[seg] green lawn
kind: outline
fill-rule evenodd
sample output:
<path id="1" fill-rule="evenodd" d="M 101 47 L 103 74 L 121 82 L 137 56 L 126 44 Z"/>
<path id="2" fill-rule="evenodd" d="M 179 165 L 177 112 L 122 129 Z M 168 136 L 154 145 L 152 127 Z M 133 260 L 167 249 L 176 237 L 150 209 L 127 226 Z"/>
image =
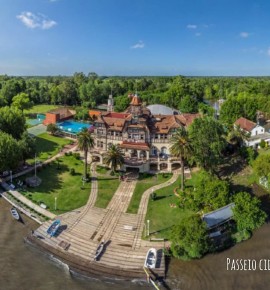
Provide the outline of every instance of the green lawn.
<path id="1" fill-rule="evenodd" d="M 184 209 L 180 209 L 177 205 L 179 199 L 174 194 L 173 190 L 180 185 L 180 181 L 180 176 L 177 181 L 169 186 L 162 189 L 156 191 L 157 196 L 155 201 L 149 200 L 147 212 L 145 220 L 145 225 L 149 219 L 150 223 L 150 229 L 151 237 L 162 238 L 169 238 L 169 233 L 172 226 L 176 224 L 184 217 L 193 213 L 192 211 Z M 176 207 L 172 207 L 171 205 L 176 205 Z"/>
<path id="2" fill-rule="evenodd" d="M 62 146 L 69 144 L 70 144 L 70 140 L 60 137 L 53 136 L 47 133 L 43 133 L 43 134 L 36 136 L 36 140 L 37 156 L 39 160 L 44 161 L 53 156 L 57 154 L 61 150 Z M 34 160 L 34 159 L 30 159 L 26 161 L 33 164 Z"/>
<path id="3" fill-rule="evenodd" d="M 27 114 L 32 113 L 30 114 L 39 113 L 45 113 L 49 111 L 57 108 L 61 106 L 57 105 L 53 105 L 39 104 L 41 105 L 36 105 L 32 107 L 32 108 L 28 110 L 24 110 L 24 113 Z"/>
<path id="4" fill-rule="evenodd" d="M 159 174 L 157 175 L 151 175 L 145 176 L 141 175 L 137 183 L 133 194 L 128 208 L 127 211 L 129 213 L 134 213 L 136 214 L 138 210 L 140 204 L 141 198 L 144 192 L 151 187 L 165 182 L 171 178 L 172 174 Z"/>
<path id="5" fill-rule="evenodd" d="M 97 199 L 95 205 L 96 207 L 105 208 L 106 208 L 112 198 L 120 183 L 119 179 L 114 177 L 98 177 L 98 192 Z"/>
<path id="6" fill-rule="evenodd" d="M 97 173 L 101 175 L 108 175 L 110 172 L 110 168 L 98 165 L 97 164 L 96 171 Z"/>
<path id="7" fill-rule="evenodd" d="M 77 160 L 74 156 L 64 156 L 59 159 L 59 169 L 56 161 L 52 162 L 36 174 L 42 179 L 41 185 L 35 188 L 28 188 L 26 192 L 22 192 L 27 197 L 37 203 L 43 202 L 48 206 L 49 210 L 57 214 L 59 214 L 76 209 L 86 204 L 91 190 L 91 183 L 86 183 L 82 190 L 82 178 L 84 166 L 83 162 L 81 160 Z M 70 168 L 75 168 L 75 175 L 73 176 L 69 173 Z M 57 199 L 57 211 L 54 210 L 55 204 L 55 196 Z M 25 179 L 28 176 L 24 176 Z"/>

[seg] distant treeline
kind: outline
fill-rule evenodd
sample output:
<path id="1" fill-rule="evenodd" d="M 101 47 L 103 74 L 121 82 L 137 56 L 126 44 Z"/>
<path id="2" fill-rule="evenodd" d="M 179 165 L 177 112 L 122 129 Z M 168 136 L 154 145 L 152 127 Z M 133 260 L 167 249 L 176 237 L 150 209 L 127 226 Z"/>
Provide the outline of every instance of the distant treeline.
<path id="1" fill-rule="evenodd" d="M 115 97 L 115 110 L 122 111 L 128 106 L 129 100 L 126 94 L 138 92 L 142 99 L 147 104 L 159 103 L 179 109 L 183 112 L 196 112 L 203 108 L 200 105 L 204 99 L 215 101 L 222 98 L 233 101 L 237 106 L 233 106 L 233 115 L 227 109 L 226 114 L 234 116 L 223 121 L 230 122 L 238 115 L 244 115 L 254 120 L 255 116 L 254 111 L 258 109 L 270 113 L 270 77 L 185 77 L 181 76 L 171 77 L 147 76 L 129 77 L 117 76 L 113 77 L 99 76 L 95 73 L 90 73 L 86 75 L 83 73 L 74 73 L 74 75 L 69 77 L 65 76 L 54 76 L 40 77 L 36 76 L 22 77 L 0 76 L 0 106 L 10 106 L 14 97 L 21 93 L 25 93 L 33 104 L 54 104 L 74 106 L 82 106 L 86 108 L 93 108 L 99 105 L 107 102 L 108 95 L 111 94 Z M 221 119 L 224 117 L 221 111 Z"/>

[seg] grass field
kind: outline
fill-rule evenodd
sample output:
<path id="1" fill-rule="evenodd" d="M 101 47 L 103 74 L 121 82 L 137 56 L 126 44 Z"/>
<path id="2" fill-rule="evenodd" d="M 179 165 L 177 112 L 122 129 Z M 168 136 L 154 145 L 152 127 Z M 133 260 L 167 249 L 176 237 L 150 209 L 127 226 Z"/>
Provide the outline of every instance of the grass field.
<path id="1" fill-rule="evenodd" d="M 148 208 L 145 220 L 145 225 L 148 219 L 150 221 L 149 225 L 151 237 L 161 238 L 165 238 L 165 239 L 169 238 L 169 234 L 171 227 L 178 223 L 182 218 L 191 214 L 192 214 L 192 211 L 178 208 L 177 206 L 179 198 L 174 195 L 173 190 L 180 185 L 180 177 L 178 180 L 174 183 L 169 186 L 162 189 L 156 191 L 156 198 L 154 201 L 150 199 L 148 204 Z M 177 207 L 172 207 L 173 204 Z"/>
<path id="2" fill-rule="evenodd" d="M 32 114 L 37 113 L 45 113 L 49 111 L 50 110 L 60 107 L 59 105 L 51 105 L 39 104 L 41 105 L 36 105 L 31 108 L 32 109 L 26 110 L 24 112 L 25 114 L 34 113 Z"/>
<path id="3" fill-rule="evenodd" d="M 96 207 L 105 208 L 106 208 L 112 198 L 120 183 L 119 179 L 114 177 L 98 177 L 98 192 L 97 199 L 95 205 Z"/>
<path id="4" fill-rule="evenodd" d="M 136 214 L 138 210 L 140 204 L 141 198 L 144 192 L 151 187 L 165 182 L 171 178 L 172 174 L 160 174 L 156 175 L 149 175 L 146 177 L 140 176 L 140 177 L 137 183 L 133 194 L 128 208 L 127 211 L 129 213 L 134 213 Z"/>
<path id="5" fill-rule="evenodd" d="M 43 134 L 36 136 L 36 145 L 37 157 L 40 161 L 44 161 L 53 156 L 57 154 L 61 150 L 62 146 L 69 144 L 70 144 L 70 140 L 64 138 L 53 136 L 47 133 L 43 133 Z M 35 159 L 30 159 L 26 161 L 29 163 L 33 163 Z"/>
<path id="6" fill-rule="evenodd" d="M 57 161 L 51 162 L 50 164 L 38 171 L 37 176 L 42 179 L 41 185 L 35 188 L 28 188 L 26 192 L 21 192 L 27 197 L 38 204 L 41 202 L 45 203 L 50 211 L 59 214 L 76 209 L 86 204 L 91 190 L 91 183 L 86 183 L 82 190 L 82 178 L 84 166 L 83 162 L 81 160 L 77 160 L 74 156 L 64 156 L 59 159 L 59 170 L 58 167 Z M 69 169 L 75 168 L 75 175 L 71 176 Z M 57 198 L 57 209 L 55 212 L 55 198 Z M 24 176 L 25 179 L 28 176 Z"/>

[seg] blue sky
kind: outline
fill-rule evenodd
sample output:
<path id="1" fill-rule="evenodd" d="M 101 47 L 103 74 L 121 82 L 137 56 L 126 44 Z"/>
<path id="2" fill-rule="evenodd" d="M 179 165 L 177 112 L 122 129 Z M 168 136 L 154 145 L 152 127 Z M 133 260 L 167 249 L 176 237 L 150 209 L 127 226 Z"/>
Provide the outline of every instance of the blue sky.
<path id="1" fill-rule="evenodd" d="M 185 75 L 189 76 L 226 75 L 270 75 L 270 1 L 230 0 L 117 0 L 0 0 L 0 74 L 17 75 L 71 75 L 75 72 L 95 72 L 100 75 Z"/>

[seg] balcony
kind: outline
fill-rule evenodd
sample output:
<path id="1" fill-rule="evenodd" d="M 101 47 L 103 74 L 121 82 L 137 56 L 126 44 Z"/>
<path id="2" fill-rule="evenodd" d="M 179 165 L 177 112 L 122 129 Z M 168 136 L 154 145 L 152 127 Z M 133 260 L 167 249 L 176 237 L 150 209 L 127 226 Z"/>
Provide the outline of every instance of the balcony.
<path id="1" fill-rule="evenodd" d="M 132 166 L 139 166 L 145 164 L 147 161 L 147 159 L 145 158 L 127 157 L 124 159 L 124 163 L 127 165 Z"/>

